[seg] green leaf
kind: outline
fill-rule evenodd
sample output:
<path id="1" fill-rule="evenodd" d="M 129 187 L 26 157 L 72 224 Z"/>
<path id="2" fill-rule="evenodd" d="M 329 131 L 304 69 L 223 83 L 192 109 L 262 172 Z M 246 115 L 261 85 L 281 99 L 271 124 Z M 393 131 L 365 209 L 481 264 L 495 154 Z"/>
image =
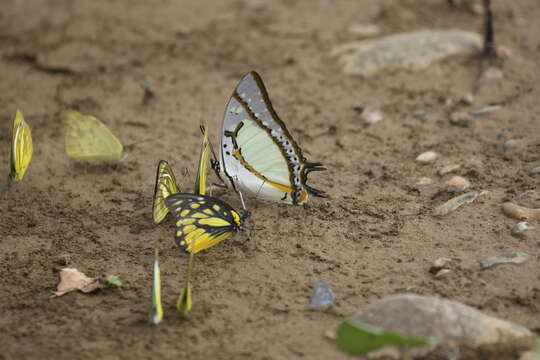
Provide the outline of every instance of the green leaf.
<path id="1" fill-rule="evenodd" d="M 540 360 L 540 338 L 539 336 L 536 340 L 536 345 L 535 352 L 534 352 L 538 360 Z"/>
<path id="2" fill-rule="evenodd" d="M 365 354 L 369 352 L 385 346 L 406 346 L 413 347 L 429 345 L 436 343 L 435 338 L 426 338 L 407 335 L 385 330 L 368 324 L 359 323 L 349 320 L 345 320 L 340 325 L 337 330 L 336 344 L 341 350 L 354 355 Z"/>
<path id="3" fill-rule="evenodd" d="M 123 284 L 119 276 L 115 275 L 109 275 L 106 279 L 106 284 L 110 286 L 122 287 Z"/>

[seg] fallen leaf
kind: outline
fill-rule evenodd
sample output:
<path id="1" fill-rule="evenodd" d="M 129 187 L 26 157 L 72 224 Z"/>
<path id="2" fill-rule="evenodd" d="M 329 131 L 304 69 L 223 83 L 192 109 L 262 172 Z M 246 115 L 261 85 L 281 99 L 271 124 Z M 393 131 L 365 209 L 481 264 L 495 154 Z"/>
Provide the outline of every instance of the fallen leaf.
<path id="1" fill-rule="evenodd" d="M 90 293 L 101 287 L 101 284 L 98 278 L 92 278 L 88 277 L 83 273 L 76 269 L 72 268 L 64 268 L 60 270 L 60 281 L 58 285 L 57 289 L 54 293 L 55 296 L 61 296 L 67 293 L 74 291 L 79 290 L 85 293 Z"/>

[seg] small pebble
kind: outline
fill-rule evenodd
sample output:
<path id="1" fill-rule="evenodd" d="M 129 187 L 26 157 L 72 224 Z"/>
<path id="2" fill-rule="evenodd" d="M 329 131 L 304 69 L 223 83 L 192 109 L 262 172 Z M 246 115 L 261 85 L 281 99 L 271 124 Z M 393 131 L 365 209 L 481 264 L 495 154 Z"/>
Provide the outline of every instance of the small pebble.
<path id="1" fill-rule="evenodd" d="M 359 38 L 363 38 L 372 37 L 380 34 L 381 31 L 380 27 L 374 24 L 351 24 L 348 28 L 348 32 L 352 35 L 353 35 Z"/>
<path id="2" fill-rule="evenodd" d="M 471 186 L 471 184 L 466 178 L 459 176 L 454 176 L 448 180 L 444 183 L 444 186 L 448 188 L 453 188 L 460 191 L 463 191 L 467 189 Z"/>
<path id="3" fill-rule="evenodd" d="M 433 162 L 437 159 L 438 155 L 436 152 L 432 151 L 427 151 L 417 156 L 416 161 L 418 163 L 424 165 L 429 164 Z"/>
<path id="4" fill-rule="evenodd" d="M 367 107 L 365 107 L 362 113 L 362 117 L 366 120 L 367 123 L 372 124 L 376 123 L 382 120 L 383 117 L 381 112 L 378 110 L 373 108 Z"/>
<path id="5" fill-rule="evenodd" d="M 454 211 L 463 205 L 469 203 L 473 202 L 481 193 L 477 191 L 473 191 L 461 195 L 451 199 L 439 206 L 434 209 L 433 214 L 435 216 L 444 216 Z"/>
<path id="6" fill-rule="evenodd" d="M 511 233 L 513 235 L 523 235 L 525 231 L 535 229 L 529 223 L 524 221 L 520 221 L 512 228 Z"/>
<path id="7" fill-rule="evenodd" d="M 532 175 L 536 174 L 540 174 L 540 166 L 533 166 L 529 168 L 528 173 Z"/>
<path id="8" fill-rule="evenodd" d="M 443 257 L 436 259 L 432 264 L 432 269 L 431 267 L 430 271 L 435 270 L 437 271 L 444 268 L 452 261 L 450 258 Z"/>
<path id="9" fill-rule="evenodd" d="M 536 209 L 528 208 L 517 205 L 510 202 L 507 202 L 502 204 L 501 208 L 504 214 L 509 217 L 512 218 L 523 221 L 528 220 L 533 220 L 540 219 L 540 209 Z"/>
<path id="10" fill-rule="evenodd" d="M 480 261 L 481 265 L 484 269 L 499 265 L 510 264 L 519 265 L 524 263 L 528 260 L 529 256 L 528 254 L 517 252 L 510 252 L 512 253 L 507 253 L 492 257 L 484 259 Z"/>
<path id="11" fill-rule="evenodd" d="M 470 159 L 466 161 L 465 162 L 463 166 L 463 167 L 467 169 L 478 168 L 479 168 L 482 166 L 482 162 L 480 160 L 476 159 Z"/>
<path id="12" fill-rule="evenodd" d="M 427 116 L 428 112 L 426 110 L 422 109 L 418 109 L 413 112 L 413 116 L 420 119 L 424 119 Z"/>
<path id="13" fill-rule="evenodd" d="M 450 274 L 452 273 L 452 271 L 448 269 L 442 269 L 436 273 L 435 276 L 436 279 L 440 279 L 446 277 Z"/>
<path id="14" fill-rule="evenodd" d="M 476 116 L 480 116 L 488 114 L 499 110 L 502 109 L 502 106 L 498 105 L 490 105 L 492 106 L 487 106 L 470 112 L 471 115 Z"/>
<path id="15" fill-rule="evenodd" d="M 455 126 L 462 127 L 468 127 L 472 121 L 472 117 L 468 114 L 463 112 L 453 112 L 455 113 L 450 114 L 449 119 L 450 124 Z"/>
<path id="16" fill-rule="evenodd" d="M 446 174 L 454 172 L 460 169 L 461 168 L 461 164 L 449 164 L 451 165 L 447 165 L 441 168 L 438 172 L 439 175 L 442 176 L 446 175 Z"/>
<path id="17" fill-rule="evenodd" d="M 330 287 L 328 283 L 323 280 L 319 280 L 314 286 L 312 296 L 310 300 L 310 307 L 324 307 L 332 305 L 335 299 L 335 295 Z"/>
<path id="18" fill-rule="evenodd" d="M 466 105 L 472 105 L 474 102 L 474 95 L 471 93 L 467 93 L 460 98 L 460 102 L 461 102 Z"/>
<path id="19" fill-rule="evenodd" d="M 519 145 L 524 141 L 521 139 L 509 139 L 503 144 L 503 148 L 506 150 L 516 147 L 518 145 Z"/>
<path id="20" fill-rule="evenodd" d="M 498 68 L 493 67 L 489 67 L 480 75 L 479 82 L 483 84 L 484 83 L 492 82 L 497 81 L 504 79 L 504 73 Z"/>
<path id="21" fill-rule="evenodd" d="M 419 185 L 429 185 L 433 184 L 434 181 L 430 178 L 426 177 L 419 178 L 416 184 Z"/>

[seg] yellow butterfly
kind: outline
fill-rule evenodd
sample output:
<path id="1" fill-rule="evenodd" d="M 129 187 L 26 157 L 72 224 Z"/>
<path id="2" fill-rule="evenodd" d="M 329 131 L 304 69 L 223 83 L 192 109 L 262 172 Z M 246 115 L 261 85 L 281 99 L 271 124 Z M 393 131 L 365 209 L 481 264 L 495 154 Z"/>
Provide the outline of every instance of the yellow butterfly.
<path id="1" fill-rule="evenodd" d="M 127 146 L 123 146 L 117 137 L 97 118 L 89 115 L 85 115 L 75 110 L 68 109 L 61 112 L 60 117 L 64 124 L 66 134 L 65 139 L 66 151 L 69 156 L 73 158 L 91 163 L 99 163 L 104 162 L 115 163 L 124 160 L 133 147 L 132 145 Z"/>
<path id="2" fill-rule="evenodd" d="M 169 196 L 180 192 L 178 185 L 177 185 L 175 176 L 167 161 L 161 160 L 158 165 L 156 179 L 153 201 L 153 219 L 155 223 L 160 223 L 165 218 L 169 211 L 165 203 L 165 199 Z"/>
<path id="3" fill-rule="evenodd" d="M 150 323 L 157 325 L 162 321 L 163 317 L 163 310 L 161 300 L 161 289 L 160 272 L 158 256 L 158 251 L 159 250 L 155 249 L 155 256 L 153 268 L 152 296 L 152 305 L 150 315 Z"/>
<path id="4" fill-rule="evenodd" d="M 30 128 L 24 119 L 23 115 L 20 110 L 17 109 L 13 120 L 12 133 L 12 138 L 10 162 L 10 171 L 9 178 L 15 181 L 22 181 L 25 173 L 29 166 L 32 156 L 33 150 L 33 146 Z"/>
<path id="5" fill-rule="evenodd" d="M 196 194 L 205 195 L 207 186 L 208 169 L 210 150 L 210 144 L 208 135 L 208 131 L 205 126 L 200 126 L 203 133 L 203 140 L 202 147 L 200 155 L 197 174 L 195 183 L 194 192 Z"/>

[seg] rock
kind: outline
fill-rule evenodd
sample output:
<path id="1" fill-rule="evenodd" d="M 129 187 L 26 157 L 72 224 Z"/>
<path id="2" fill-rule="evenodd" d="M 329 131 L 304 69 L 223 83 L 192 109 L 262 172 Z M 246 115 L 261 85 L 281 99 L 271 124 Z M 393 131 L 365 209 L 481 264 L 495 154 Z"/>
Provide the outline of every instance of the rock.
<path id="1" fill-rule="evenodd" d="M 351 24 L 347 29 L 350 34 L 355 36 L 359 38 L 363 38 L 372 37 L 380 34 L 382 32 L 381 31 L 380 27 L 374 24 Z"/>
<path id="2" fill-rule="evenodd" d="M 513 148 L 523 143 L 523 140 L 521 139 L 509 139 L 503 144 L 503 148 L 506 150 L 512 149 Z"/>
<path id="3" fill-rule="evenodd" d="M 481 116 L 486 115 L 499 110 L 502 109 L 502 106 L 498 105 L 492 105 L 484 107 L 481 108 L 470 112 L 471 115 L 476 116 Z"/>
<path id="4" fill-rule="evenodd" d="M 540 219 L 540 209 L 536 209 L 528 208 L 517 205 L 510 202 L 507 202 L 502 204 L 501 208 L 504 214 L 509 217 L 512 218 L 523 221 L 528 220 L 535 220 Z"/>
<path id="5" fill-rule="evenodd" d="M 532 175 L 539 174 L 540 174 L 540 166 L 531 166 L 530 168 L 529 166 L 528 173 Z"/>
<path id="6" fill-rule="evenodd" d="M 476 159 L 470 159 L 466 161 L 465 162 L 463 166 L 463 167 L 467 169 L 478 168 L 479 168 L 482 166 L 482 162 L 480 160 Z"/>
<path id="7" fill-rule="evenodd" d="M 480 53 L 482 49 L 482 37 L 477 33 L 453 29 L 448 30 L 424 30 L 398 34 L 380 38 L 343 44 L 333 49 L 331 54 L 339 57 L 344 73 L 354 75 L 371 76 L 384 70 L 395 69 L 418 70 L 427 68 L 435 61 L 441 60 L 453 55 L 463 55 Z"/>
<path id="8" fill-rule="evenodd" d="M 450 124 L 455 126 L 464 127 L 468 127 L 472 121 L 472 117 L 468 114 L 463 112 L 455 112 L 451 114 L 450 113 L 449 120 Z"/>
<path id="9" fill-rule="evenodd" d="M 452 164 L 444 166 L 440 170 L 439 168 L 438 174 L 441 176 L 443 176 L 449 173 L 457 171 L 461 168 L 461 164 Z"/>
<path id="10" fill-rule="evenodd" d="M 484 259 L 480 261 L 482 268 L 485 269 L 496 266 L 500 265 L 511 264 L 516 265 L 520 265 L 524 263 L 529 259 L 529 255 L 524 253 L 516 252 L 507 253 L 492 257 Z"/>
<path id="11" fill-rule="evenodd" d="M 369 107 L 365 107 L 362 112 L 362 116 L 368 124 L 373 124 L 378 122 L 382 120 L 383 117 L 381 112 L 379 110 Z"/>
<path id="12" fill-rule="evenodd" d="M 435 260 L 432 265 L 432 269 L 440 270 L 440 269 L 444 268 L 452 261 L 450 258 L 442 257 Z"/>
<path id="13" fill-rule="evenodd" d="M 485 83 L 498 81 L 504 79 L 504 75 L 502 71 L 502 70 L 499 69 L 494 67 L 490 67 L 483 71 L 484 72 L 480 75 L 479 82 L 479 83 L 483 84 Z"/>
<path id="14" fill-rule="evenodd" d="M 444 184 L 445 187 L 455 189 L 459 191 L 463 191 L 467 189 L 471 186 L 471 184 L 467 179 L 460 176 L 453 176 L 453 177 L 446 181 Z"/>
<path id="15" fill-rule="evenodd" d="M 474 95 L 471 93 L 467 93 L 460 98 L 460 102 L 466 105 L 472 105 L 474 102 Z"/>
<path id="16" fill-rule="evenodd" d="M 432 151 L 428 151 L 416 156 L 418 157 L 414 160 L 418 163 L 422 165 L 424 165 L 429 164 L 433 162 L 438 158 L 438 154 L 436 152 Z"/>
<path id="17" fill-rule="evenodd" d="M 430 178 L 426 177 L 423 177 L 419 179 L 418 180 L 416 184 L 417 185 L 421 185 L 421 186 L 425 185 L 429 185 L 433 184 L 434 181 Z"/>
<path id="18" fill-rule="evenodd" d="M 474 201 L 481 193 L 477 191 L 472 191 L 456 197 L 449 200 L 445 203 L 435 208 L 433 212 L 433 216 L 444 216 L 454 211 L 464 204 L 470 203 Z"/>
<path id="19" fill-rule="evenodd" d="M 448 276 L 448 275 L 452 273 L 452 271 L 448 269 L 442 269 L 436 273 L 435 276 L 436 279 L 441 279 Z"/>
<path id="20" fill-rule="evenodd" d="M 413 116 L 420 119 L 424 119 L 427 116 L 428 112 L 426 110 L 422 109 L 418 109 L 413 112 Z"/>
<path id="21" fill-rule="evenodd" d="M 319 280 L 314 286 L 312 296 L 310 300 L 310 307 L 327 307 L 333 304 L 335 299 L 335 295 L 330 286 L 330 285 L 323 280 Z"/>
<path id="22" fill-rule="evenodd" d="M 437 359 L 450 359 L 449 354 L 459 354 L 459 360 L 493 359 L 494 353 L 498 359 L 515 359 L 520 352 L 530 350 L 534 345 L 536 335 L 524 327 L 504 320 L 489 316 L 473 308 L 455 301 L 435 297 L 410 294 L 399 295 L 386 297 L 369 305 L 350 317 L 352 321 L 364 323 L 405 334 L 426 337 L 434 337 L 438 339 L 438 343 L 424 347 L 407 349 L 407 354 L 414 359 L 424 358 Z M 384 348 L 384 353 L 392 359 L 403 359 L 405 355 L 396 348 Z M 371 352 L 369 358 L 377 358 L 377 352 Z"/>
<path id="23" fill-rule="evenodd" d="M 522 236 L 524 235 L 526 231 L 534 229 L 534 227 L 529 224 L 530 223 L 524 221 L 520 221 L 512 228 L 511 233 L 513 235 L 518 236 Z"/>

